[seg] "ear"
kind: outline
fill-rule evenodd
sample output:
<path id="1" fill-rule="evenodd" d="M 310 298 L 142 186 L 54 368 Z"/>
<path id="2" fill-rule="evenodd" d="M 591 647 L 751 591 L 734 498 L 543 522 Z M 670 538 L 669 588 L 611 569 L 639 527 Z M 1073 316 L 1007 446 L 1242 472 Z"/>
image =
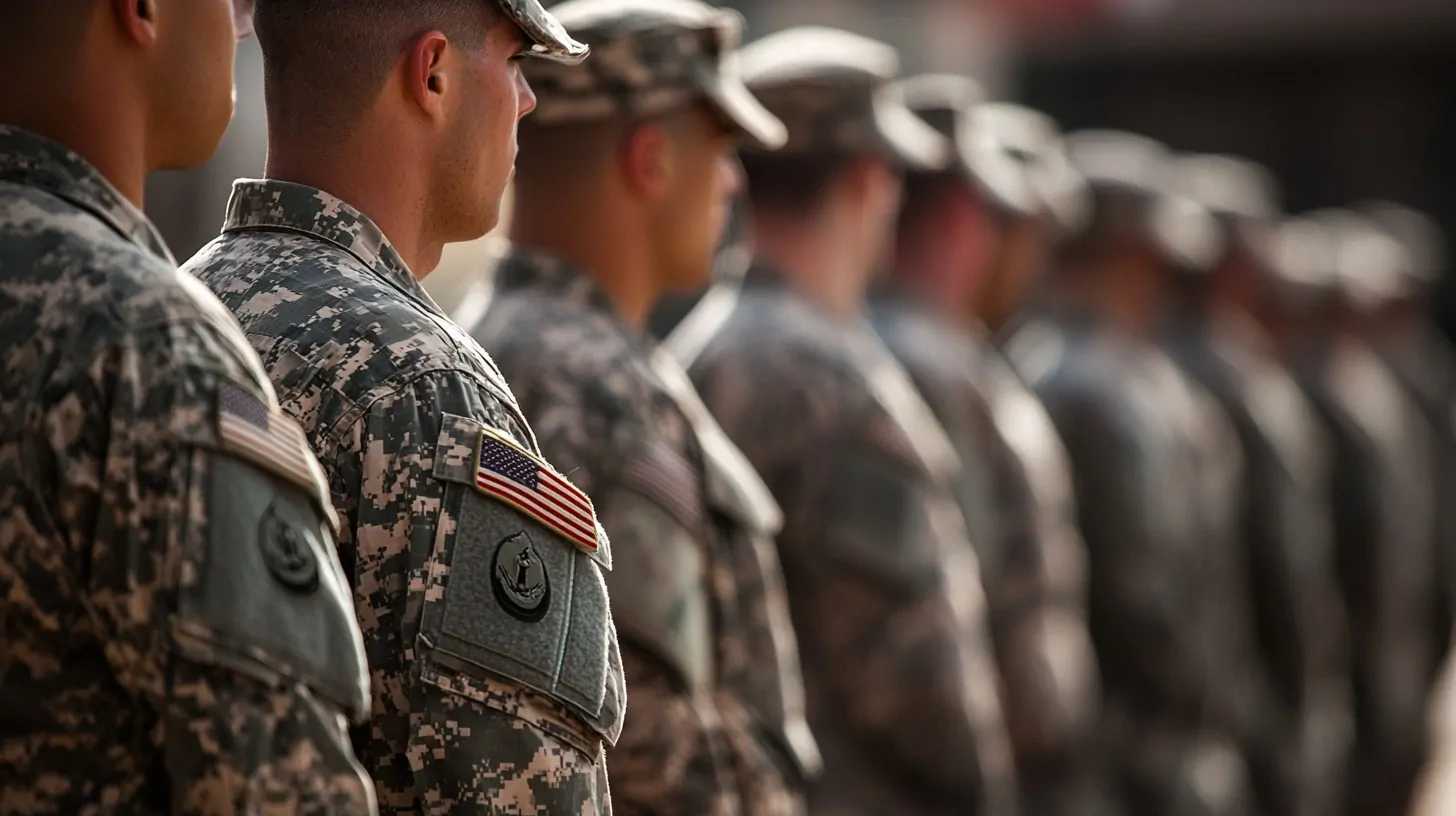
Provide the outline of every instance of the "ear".
<path id="1" fill-rule="evenodd" d="M 658 122 L 649 122 L 632 127 L 622 143 L 620 164 L 627 189 L 635 195 L 645 199 L 653 199 L 663 196 L 670 187 L 677 162 L 675 144 L 665 128 Z"/>
<path id="2" fill-rule="evenodd" d="M 161 3 L 157 0 L 109 0 L 109 9 L 118 26 L 123 38 L 143 48 L 151 47 L 158 39 L 157 20 Z"/>
<path id="3" fill-rule="evenodd" d="M 415 38 L 402 60 L 403 83 L 406 96 L 428 118 L 439 120 L 445 118 L 447 94 L 455 92 L 453 86 L 457 78 L 451 69 L 449 62 L 450 43 L 445 34 L 439 31 L 429 31 Z"/>

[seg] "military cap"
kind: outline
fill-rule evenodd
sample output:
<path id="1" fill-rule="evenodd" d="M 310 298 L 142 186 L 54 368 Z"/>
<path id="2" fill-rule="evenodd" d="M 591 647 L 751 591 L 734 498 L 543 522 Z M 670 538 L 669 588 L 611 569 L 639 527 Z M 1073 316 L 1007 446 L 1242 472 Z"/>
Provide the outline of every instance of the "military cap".
<path id="1" fill-rule="evenodd" d="M 546 125 L 659 114 L 694 100 L 706 101 L 755 146 L 770 150 L 785 142 L 784 126 L 757 101 L 739 79 L 735 51 L 741 40 L 742 18 L 737 12 L 715 8 L 695 0 L 571 0 L 553 8 L 556 17 L 573 35 L 588 43 L 594 52 L 590 60 L 577 66 L 538 62 L 523 69 L 538 98 L 534 119 Z"/>
<path id="2" fill-rule="evenodd" d="M 1074 133 L 1066 138 L 1067 157 L 1094 194 L 1094 220 L 1106 228 L 1130 230 L 1145 235 L 1175 268 L 1187 271 L 1204 271 L 1214 267 L 1225 251 L 1223 235 L 1210 211 L 1177 188 L 1172 153 L 1166 146 L 1150 138 L 1118 131 L 1097 130 Z"/>
<path id="3" fill-rule="evenodd" d="M 1406 270 L 1408 274 L 1407 288 L 1409 295 L 1426 291 L 1438 282 L 1445 262 L 1445 242 L 1441 229 L 1430 216 L 1401 204 L 1385 201 L 1372 201 L 1360 205 L 1357 209 L 1361 214 L 1371 219 L 1404 246 L 1409 260 Z"/>
<path id="4" fill-rule="evenodd" d="M 1329 278 L 1326 284 L 1344 297 L 1347 303 L 1359 310 L 1369 310 L 1403 295 L 1409 280 L 1410 256 L 1404 245 L 1375 221 L 1352 210 L 1326 209 L 1310 214 L 1308 218 L 1324 227 L 1331 243 Z"/>
<path id="5" fill-rule="evenodd" d="M 946 140 L 906 108 L 898 88 L 891 84 L 900 72 L 899 54 L 889 45 L 839 29 L 809 26 L 785 29 L 746 46 L 739 52 L 743 81 L 775 116 L 787 126 L 787 142 L 779 154 L 794 155 L 875 154 L 912 170 L 935 170 L 947 167 L 951 152 Z"/>
<path id="6" fill-rule="evenodd" d="M 1269 221 L 1277 217 L 1280 209 L 1278 184 L 1271 173 L 1261 165 L 1241 158 L 1223 155 L 1190 155 L 1178 158 L 1174 166 L 1175 184 L 1180 191 L 1201 204 L 1217 217 L 1240 222 Z"/>
<path id="7" fill-rule="evenodd" d="M 540 0 L 495 0 L 501 9 L 524 33 L 531 42 L 527 53 L 553 61 L 571 64 L 579 63 L 587 57 L 590 51 L 589 47 L 573 38 L 553 14 L 547 11 Z"/>
<path id="8" fill-rule="evenodd" d="M 1056 171 L 1070 168 L 1056 147 L 1057 129 L 1051 119 L 1021 106 L 985 102 L 981 86 L 970 78 L 948 74 L 927 74 L 903 80 L 895 85 L 909 110 L 941 134 L 952 147 L 951 165 L 969 178 L 993 207 L 1014 217 L 1029 217 L 1048 212 L 1054 202 L 1064 204 L 1068 177 Z"/>

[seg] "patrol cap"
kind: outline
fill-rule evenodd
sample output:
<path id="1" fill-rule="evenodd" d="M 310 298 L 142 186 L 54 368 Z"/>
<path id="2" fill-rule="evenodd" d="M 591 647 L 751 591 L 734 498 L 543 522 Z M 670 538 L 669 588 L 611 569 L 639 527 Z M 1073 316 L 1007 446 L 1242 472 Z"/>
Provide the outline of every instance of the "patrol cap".
<path id="1" fill-rule="evenodd" d="M 544 125 L 658 114 L 697 99 L 706 101 L 755 146 L 771 150 L 785 142 L 784 126 L 753 97 L 738 76 L 735 50 L 740 43 L 743 20 L 737 12 L 719 9 L 694 0 L 570 0 L 553 8 L 557 20 L 573 35 L 590 44 L 593 58 L 580 66 L 539 62 L 523 68 L 538 98 L 534 119 Z"/>
<path id="2" fill-rule="evenodd" d="M 1269 240 L 1281 210 L 1278 184 L 1271 173 L 1260 164 L 1233 156 L 1205 154 L 1184 156 L 1174 160 L 1175 188 L 1204 207 L 1218 220 L 1224 240 L 1238 243 L 1252 251 L 1259 260 L 1268 264 Z"/>
<path id="3" fill-rule="evenodd" d="M 531 42 L 528 53 L 550 60 L 570 64 L 579 63 L 589 55 L 589 47 L 573 38 L 552 13 L 546 10 L 540 0 L 495 0 L 501 9 L 524 33 Z"/>
<path id="4" fill-rule="evenodd" d="M 891 84 L 900 72 L 899 54 L 889 45 L 841 29 L 809 26 L 785 29 L 745 46 L 739 53 L 744 83 L 787 128 L 787 142 L 778 154 L 793 156 L 824 154 L 876 154 L 910 170 L 939 170 L 949 166 L 950 150 L 946 140 L 906 107 L 898 88 Z"/>
<path id="5" fill-rule="evenodd" d="M 1147 137 L 1119 131 L 1097 130 L 1070 134 L 1066 139 L 1066 154 L 1073 167 L 1084 178 L 1093 195 L 1093 216 L 1090 228 L 1133 231 L 1151 239 L 1167 261 L 1178 269 L 1203 271 L 1213 268 L 1221 257 L 1225 246 L 1218 224 L 1210 211 L 1176 187 L 1172 152 L 1163 144 Z"/>
<path id="6" fill-rule="evenodd" d="M 1361 311 L 1367 311 L 1401 297 L 1405 292 L 1410 276 L 1410 256 L 1403 244 L 1372 219 L 1350 210 L 1328 209 L 1313 213 L 1308 217 L 1326 228 L 1332 245 L 1331 259 L 1333 278 L 1331 285 L 1351 306 Z"/>
<path id="7" fill-rule="evenodd" d="M 1405 247 L 1409 261 L 1407 268 L 1407 294 L 1415 294 L 1427 291 L 1438 282 L 1445 262 L 1445 240 L 1441 229 L 1431 217 L 1412 208 L 1388 201 L 1365 202 L 1357 208 L 1358 212 L 1370 218 Z"/>

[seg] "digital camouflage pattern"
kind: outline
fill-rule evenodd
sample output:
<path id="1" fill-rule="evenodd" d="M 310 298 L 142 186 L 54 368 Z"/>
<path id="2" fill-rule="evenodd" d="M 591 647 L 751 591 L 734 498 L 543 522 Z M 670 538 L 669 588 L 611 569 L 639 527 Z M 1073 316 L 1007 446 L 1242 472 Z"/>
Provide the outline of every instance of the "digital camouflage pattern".
<path id="1" fill-rule="evenodd" d="M 738 13 L 691 0 L 570 0 L 552 9 L 560 21 L 592 48 L 592 58 L 578 66 L 539 61 L 523 65 L 523 72 L 537 96 L 537 106 L 529 126 L 618 119 L 624 121 L 657 116 L 696 101 L 706 102 L 753 144 L 769 150 L 784 142 L 783 125 L 764 109 L 744 87 L 736 71 L 736 52 L 744 21 Z"/>
<path id="2" fill-rule="evenodd" d="M 633 710 L 612 756 L 613 797 L 623 812 L 674 814 L 802 814 L 803 774 L 799 751 L 814 749 L 804 721 L 802 680 L 773 538 L 778 512 L 764 490 L 760 512 L 742 499 L 713 457 L 711 418 L 690 419 L 693 397 L 679 368 L 685 394 L 669 385 L 673 363 L 621 320 L 607 295 L 586 271 L 539 251 L 517 248 L 498 265 L 490 307 L 471 333 L 493 353 L 540 439 L 543 452 L 590 494 L 613 541 L 615 567 L 609 579 Z"/>
<path id="3" fill-rule="evenodd" d="M 1259 637 L 1260 664 L 1272 693 L 1272 710 L 1251 732 L 1251 770 L 1266 813 L 1325 814 L 1337 812 L 1352 726 L 1348 666 L 1348 630 L 1334 570 L 1333 531 L 1328 491 L 1329 454 L 1318 417 L 1292 377 L 1280 366 L 1262 329 L 1237 316 L 1188 314 L 1169 337 L 1167 347 L 1173 359 L 1217 400 L 1238 435 L 1243 457 L 1240 479 L 1237 539 L 1247 559 Z"/>
<path id="4" fill-rule="evenodd" d="M 494 363 L 467 334 L 441 313 L 376 225 L 350 205 L 316 189 L 276 181 L 239 181 L 230 204 L 223 234 L 186 265 L 237 314 L 275 384 L 285 410 L 300 420 L 328 475 L 331 496 L 342 520 L 340 543 L 372 672 L 374 713 L 368 728 L 354 734 L 360 756 L 375 778 L 382 812 L 610 813 L 604 750 L 621 729 L 625 693 L 602 571 L 611 565 L 609 541 L 600 532 L 595 552 L 573 545 L 557 530 L 477 488 L 477 463 L 489 432 L 517 447 L 520 466 L 539 474 L 532 432 Z"/>
<path id="5" fill-rule="evenodd" d="M 785 520 L 778 546 L 803 662 L 810 725 L 824 755 L 824 776 L 810 788 L 810 811 L 827 814 L 1002 814 L 1015 809 L 1014 773 L 1001 712 L 978 567 L 950 482 L 958 462 L 944 439 L 918 433 L 935 422 L 866 324 L 836 322 L 791 291 L 776 272 L 756 266 L 742 284 L 719 284 L 669 340 L 716 419 L 753 464 L 782 507 Z"/>
<path id="6" fill-rule="evenodd" d="M 1078 530 L 1066 455 L 1048 417 L 998 353 L 982 339 L 952 324 L 906 294 L 884 289 L 871 299 L 872 321 L 881 338 L 905 368 L 957 447 L 966 476 L 958 491 L 979 558 L 997 661 L 1002 677 L 1006 720 L 1025 797 L 1041 800 L 1076 798 L 1089 738 L 1096 721 L 1099 692 L 1097 670 L 1086 625 L 1086 554 Z M 1059 810 L 1048 803 L 1039 812 Z"/>
<path id="7" fill-rule="evenodd" d="M 224 435 L 219 426 L 224 392 L 271 428 L 285 428 L 272 391 L 236 324 L 213 296 L 177 268 L 156 230 L 94 167 L 59 144 L 0 125 L 0 492 L 0 812 L 20 814 L 137 813 L 373 813 L 372 788 L 347 743 L 346 717 L 362 720 L 369 706 L 363 655 L 331 543 L 331 517 L 316 466 L 297 442 L 276 457 Z M 269 553 L 291 556 L 292 576 L 265 560 Z"/>
<path id="8" fill-rule="evenodd" d="M 943 138 L 906 108 L 897 88 L 890 84 L 900 71 L 899 55 L 892 46 L 842 30 L 817 27 L 801 27 L 782 30 L 742 47 L 738 60 L 745 85 L 786 128 L 788 140 L 772 154 L 777 157 L 876 155 L 898 165 L 920 170 L 938 170 L 946 167 L 951 155 Z"/>
<path id="9" fill-rule="evenodd" d="M 1243 640 L 1248 634 L 1236 549 L 1214 525 L 1211 511 L 1226 500 L 1229 463 L 1207 453 L 1238 451 L 1230 436 L 1208 434 L 1221 428 L 1218 415 L 1208 411 L 1167 359 L 1148 346 L 1114 335 L 1082 315 L 1050 312 L 1022 327 L 1008 347 L 1014 362 L 1050 413 L 1070 456 L 1082 531 L 1088 550 L 1089 625 L 1103 680 L 1103 715 L 1099 728 L 1100 749 L 1123 810 L 1133 816 L 1247 814 L 1253 809 L 1242 751 L 1247 725 L 1266 712 L 1251 675 L 1252 645 Z"/>

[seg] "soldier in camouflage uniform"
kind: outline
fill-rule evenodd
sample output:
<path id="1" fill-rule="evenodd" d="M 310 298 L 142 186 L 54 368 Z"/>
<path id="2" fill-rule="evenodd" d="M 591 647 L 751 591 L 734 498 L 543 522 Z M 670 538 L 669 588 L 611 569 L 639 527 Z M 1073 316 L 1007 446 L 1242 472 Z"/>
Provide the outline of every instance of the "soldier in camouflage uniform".
<path id="1" fill-rule="evenodd" d="M 986 292 L 1010 289 L 995 260 L 1026 221 L 1044 237 L 1056 186 L 1066 186 L 1070 170 L 1057 146 L 1054 127 L 1043 117 L 1013 106 L 980 104 L 978 88 L 969 80 L 947 74 L 909 79 L 900 86 L 911 109 L 960 148 L 947 171 L 909 174 L 900 217 L 896 263 L 888 280 L 871 300 L 872 320 L 882 339 L 904 366 L 954 442 L 963 465 L 962 506 L 979 556 L 1010 733 L 1026 813 L 1058 813 L 1088 806 L 1083 764 L 1099 697 L 1096 665 L 1085 623 L 1085 550 L 1078 531 L 1065 453 L 1048 416 L 988 340 L 993 327 L 981 322 Z"/>
<path id="2" fill-rule="evenodd" d="M 1283 277 L 1285 321 L 1295 321 L 1298 329 L 1287 346 L 1287 359 L 1298 381 L 1315 406 L 1333 442 L 1334 455 L 1329 490 L 1334 512 L 1335 560 L 1350 629 L 1355 747 L 1348 780 L 1348 814 L 1403 814 L 1426 749 L 1425 706 L 1437 665 L 1430 623 L 1435 590 L 1429 429 L 1390 371 L 1362 337 L 1358 328 L 1378 301 L 1380 280 L 1367 278 L 1372 262 L 1391 250 L 1390 238 L 1349 212 L 1325 212 L 1285 223 L 1275 239 L 1277 270 Z"/>
<path id="3" fill-rule="evenodd" d="M 778 153 L 745 150 L 751 223 L 759 259 L 740 285 L 719 284 L 675 331 L 668 344 L 688 368 L 706 404 L 764 478 L 785 513 L 778 545 L 803 661 L 810 723 L 824 756 L 824 775 L 810 790 L 810 811 L 828 814 L 1001 814 L 1015 811 L 1013 768 L 1001 714 L 978 568 L 953 491 L 961 467 L 953 447 L 901 369 L 860 316 L 865 288 L 895 218 L 901 167 L 940 167 L 947 157 L 942 139 L 906 110 L 886 88 L 897 72 L 898 56 L 890 47 L 836 29 L 806 28 L 779 32 L 742 49 L 740 62 L 749 88 L 788 126 L 788 144 Z"/>
<path id="4" fill-rule="evenodd" d="M 1243 451 L 1236 533 L 1248 565 L 1263 670 L 1274 692 L 1274 707 L 1258 732 L 1250 763 L 1263 809 L 1268 814 L 1332 814 L 1338 812 L 1339 790 L 1350 734 L 1347 632 L 1334 569 L 1331 512 L 1327 491 L 1328 453 L 1318 418 L 1291 376 L 1282 368 L 1268 338 L 1252 317 L 1267 303 L 1267 253 L 1262 250 L 1276 214 L 1274 183 L 1260 167 L 1225 156 L 1182 158 L 1175 168 L 1175 184 L 1217 218 L 1223 250 L 1213 268 L 1170 270 L 1174 293 L 1169 303 L 1166 348 L 1185 373 L 1207 388 L 1233 423 Z"/>
<path id="5" fill-rule="evenodd" d="M 291 0 L 261 0 L 255 20 L 268 70 L 269 180 L 237 182 L 221 235 L 186 265 L 238 315 L 290 413 L 301 422 L 328 475 L 331 498 L 342 519 L 341 548 L 372 672 L 374 716 L 354 737 L 358 753 L 374 777 L 383 813 L 609 813 L 605 747 L 620 731 L 625 701 L 620 661 L 602 573 L 611 567 L 610 547 L 588 499 L 540 456 L 529 425 L 491 358 L 435 305 L 418 282 L 438 261 L 443 243 L 477 237 L 493 225 L 511 167 L 516 123 L 535 103 L 517 68 L 520 55 L 578 60 L 586 51 L 532 0 L 430 0 L 318 0 L 302 7 Z"/>
<path id="6" fill-rule="evenodd" d="M 1442 272 L 1444 249 L 1440 229 L 1427 215 L 1389 202 L 1374 202 L 1361 209 L 1398 242 L 1398 252 L 1388 253 L 1388 261 L 1368 273 L 1388 275 L 1387 294 L 1364 327 L 1368 340 L 1421 411 L 1433 434 L 1432 463 L 1435 512 L 1434 538 L 1437 591 L 1434 607 L 1433 630 L 1437 654 L 1443 658 L 1451 648 L 1452 623 L 1456 620 L 1456 347 L 1430 319 L 1429 311 L 1434 288 Z"/>
<path id="7" fill-rule="evenodd" d="M 145 176 L 153 168 L 200 164 L 215 148 L 229 118 L 236 11 L 228 0 L 156 0 L 124 5 L 78 2 L 0 4 L 0 71 L 14 79 L 0 89 L 0 543 L 0 812 L 33 814 L 120 813 L 235 813 L 364 814 L 374 812 L 371 784 L 349 746 L 345 718 L 363 719 L 369 706 L 363 649 L 333 545 L 334 517 L 323 478 L 296 425 L 281 414 L 273 390 L 235 322 L 211 294 L 182 273 L 140 207 Z"/>
<path id="8" fill-rule="evenodd" d="M 1161 145 L 1127 134 L 1098 132 L 1068 137 L 1068 153 L 1095 193 L 1091 221 L 1064 246 L 1054 284 L 1064 311 L 1051 313 L 1063 326 L 1046 333 L 1037 322 L 1023 327 L 1011 343 L 1012 353 L 1052 415 L 1071 456 L 1083 531 L 1089 553 L 1089 621 L 1105 684 L 1102 738 L 1122 803 L 1130 814 L 1243 814 L 1253 812 L 1242 754 L 1267 707 L 1268 695 L 1258 671 L 1241 555 L 1228 526 L 1233 510 L 1237 439 L 1210 399 L 1183 377 L 1155 344 L 1165 266 L 1207 263 L 1215 232 L 1204 211 L 1165 202 L 1160 194 L 1169 159 Z"/>
<path id="9" fill-rule="evenodd" d="M 735 150 L 739 138 L 770 149 L 783 141 L 783 128 L 745 89 L 731 68 L 741 17 L 691 0 L 573 0 L 552 9 L 559 21 L 592 49 L 592 59 L 576 66 L 535 61 L 524 71 L 539 99 L 535 113 L 523 126 L 512 222 L 513 248 L 496 268 L 489 306 L 471 334 L 494 355 L 536 432 L 543 452 L 591 496 L 613 541 L 615 567 L 608 579 L 633 711 L 611 756 L 614 803 L 620 811 L 647 814 L 802 814 L 804 775 L 818 760 L 805 720 L 802 681 L 774 540 L 781 515 L 766 488 L 698 401 L 683 370 L 644 333 L 646 311 L 660 293 L 705 284 L 730 197 L 739 183 Z M 666 166 L 670 174 L 654 181 L 654 168 Z"/>

